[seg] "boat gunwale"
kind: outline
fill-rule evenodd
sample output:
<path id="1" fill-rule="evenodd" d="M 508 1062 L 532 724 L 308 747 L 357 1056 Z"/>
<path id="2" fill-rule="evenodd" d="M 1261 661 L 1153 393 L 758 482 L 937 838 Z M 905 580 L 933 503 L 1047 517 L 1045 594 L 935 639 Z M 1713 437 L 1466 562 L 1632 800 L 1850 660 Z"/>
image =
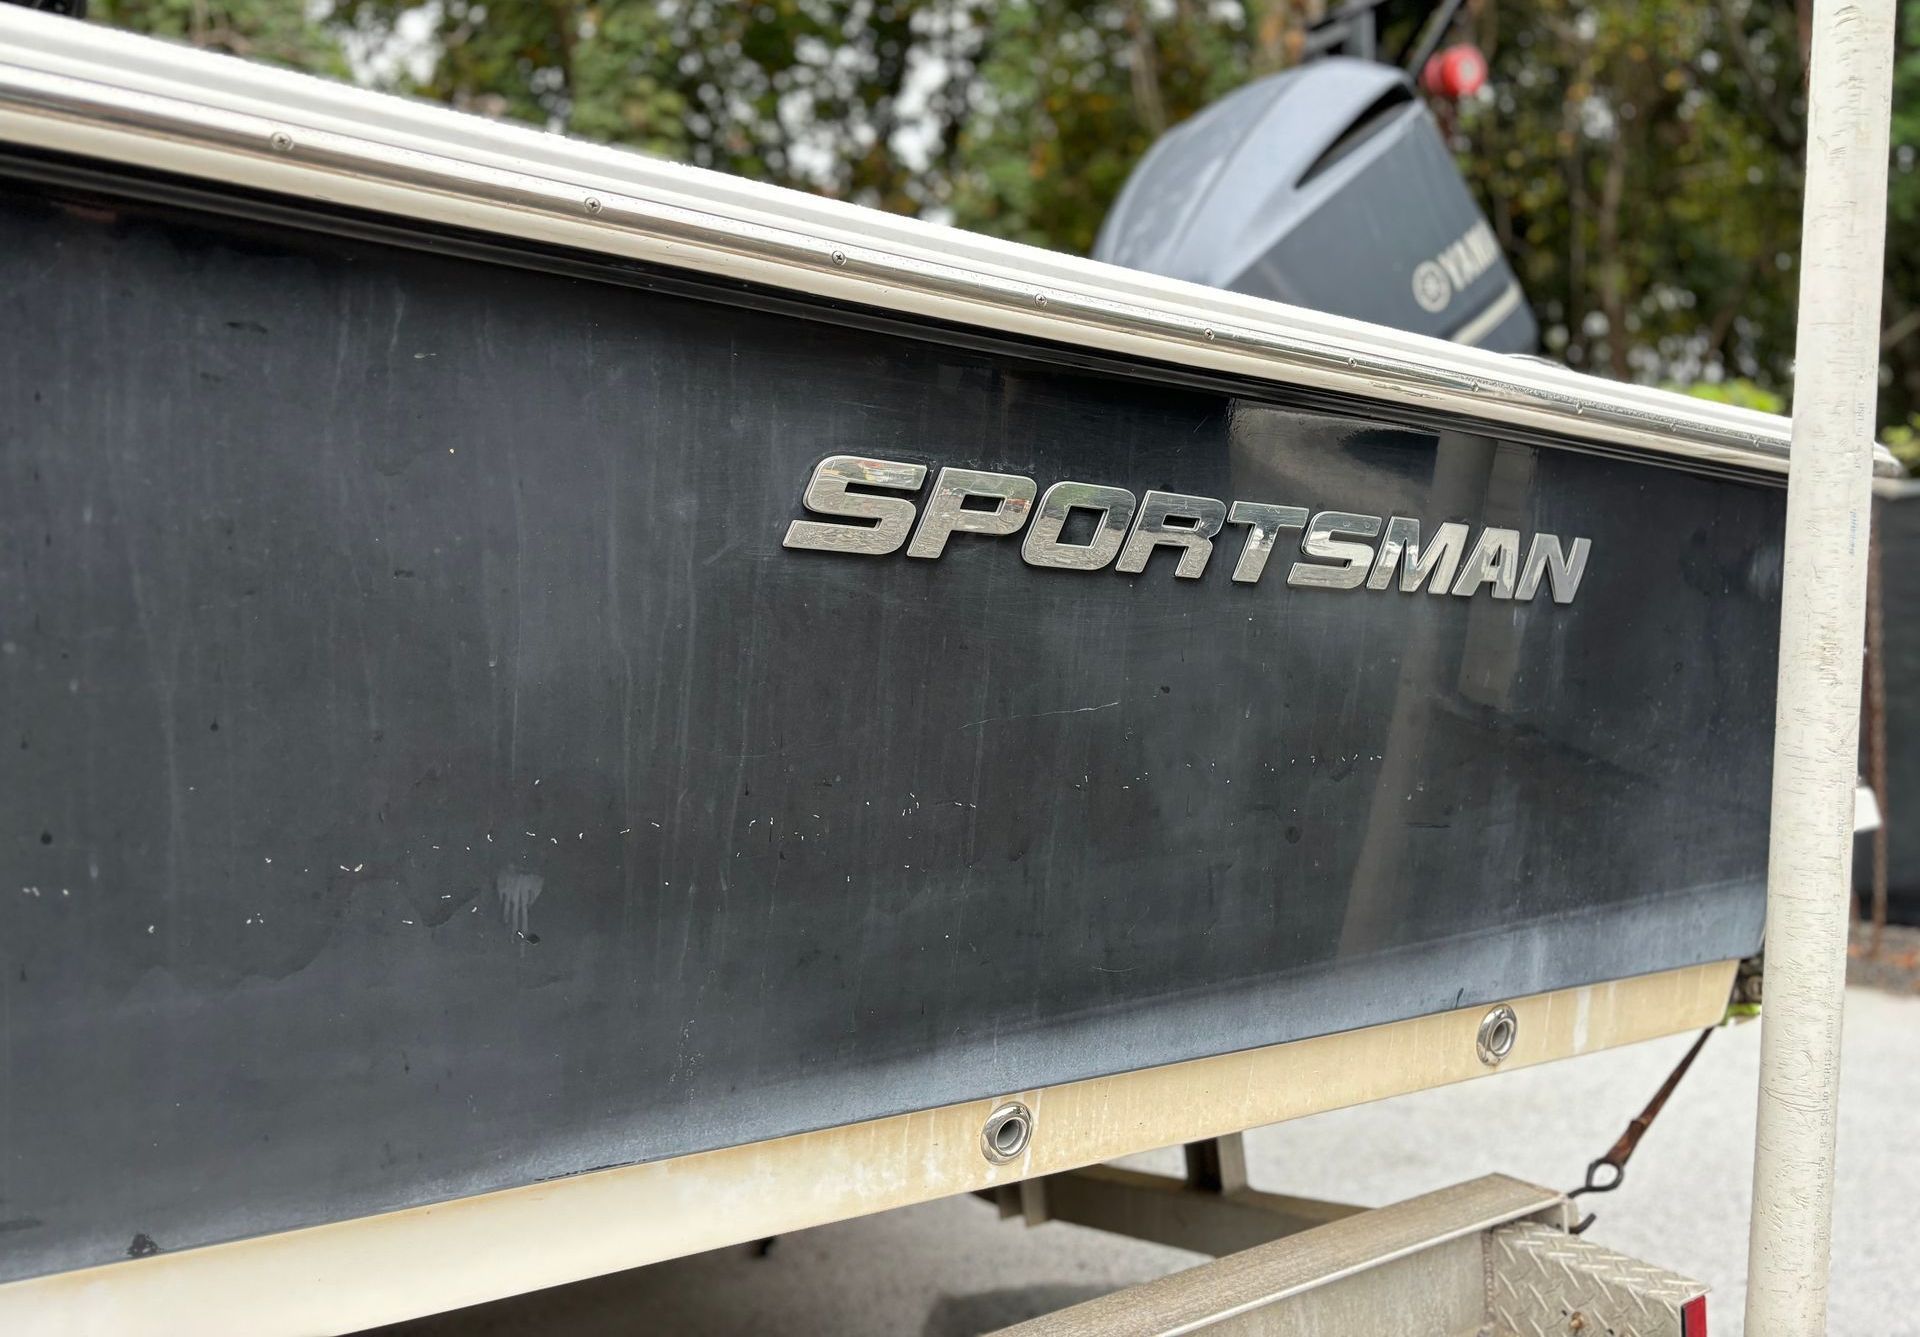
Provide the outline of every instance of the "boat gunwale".
<path id="1" fill-rule="evenodd" d="M 1675 463 L 1782 476 L 1787 471 L 1790 420 L 1663 390 L 1603 380 L 1537 359 L 1500 354 L 1011 243 L 203 51 L 23 10 L 5 9 L 0 26 L 0 141 L 651 263 L 951 323 L 1406 408 L 1550 434 L 1559 448 L 1620 447 Z M 1875 446 L 1875 473 L 1896 478 L 1902 470 L 1884 446 Z"/>

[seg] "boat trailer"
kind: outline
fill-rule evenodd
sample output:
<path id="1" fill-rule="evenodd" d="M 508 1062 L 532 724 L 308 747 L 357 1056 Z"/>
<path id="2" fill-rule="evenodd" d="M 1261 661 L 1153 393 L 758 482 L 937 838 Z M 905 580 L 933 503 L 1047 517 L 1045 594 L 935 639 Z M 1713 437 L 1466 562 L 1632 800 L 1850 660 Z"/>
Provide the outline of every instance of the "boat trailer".
<path id="1" fill-rule="evenodd" d="M 1537 1337 L 1607 1333 L 1622 1337 L 1706 1337 L 1706 1286 L 1633 1259 L 1574 1234 L 1578 1214 L 1567 1195 L 1494 1174 L 1376 1209 L 1260 1192 L 1247 1186 L 1241 1139 L 1236 1135 L 1188 1145 L 1184 1180 L 1106 1166 L 1051 1176 L 995 1191 L 1002 1214 L 1036 1224 L 1055 1219 L 1214 1256 L 1215 1260 L 1002 1330 L 1020 1337 L 1144 1337 L 1193 1332 L 1331 1337 L 1388 1329 L 1444 1337 Z"/>

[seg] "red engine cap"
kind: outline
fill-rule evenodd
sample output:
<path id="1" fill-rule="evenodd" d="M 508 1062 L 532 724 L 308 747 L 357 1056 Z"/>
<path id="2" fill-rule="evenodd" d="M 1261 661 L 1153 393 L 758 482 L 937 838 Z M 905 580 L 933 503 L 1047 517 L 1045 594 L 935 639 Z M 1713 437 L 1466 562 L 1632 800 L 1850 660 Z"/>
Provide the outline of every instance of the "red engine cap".
<path id="1" fill-rule="evenodd" d="M 1459 44 L 1441 50 L 1429 58 L 1421 74 L 1421 86 L 1432 95 L 1454 100 L 1473 94 L 1486 84 L 1488 73 L 1487 63 L 1481 52 L 1472 44 Z"/>

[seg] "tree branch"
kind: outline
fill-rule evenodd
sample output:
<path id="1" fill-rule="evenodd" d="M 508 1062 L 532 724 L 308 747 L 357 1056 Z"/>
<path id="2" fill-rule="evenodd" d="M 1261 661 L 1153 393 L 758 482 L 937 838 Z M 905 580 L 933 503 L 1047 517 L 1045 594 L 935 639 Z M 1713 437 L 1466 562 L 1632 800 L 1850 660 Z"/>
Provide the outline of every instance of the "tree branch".
<path id="1" fill-rule="evenodd" d="M 1600 301 L 1608 322 L 1607 344 L 1610 370 L 1614 380 L 1631 380 L 1624 288 L 1624 262 L 1619 253 L 1619 222 L 1624 193 L 1628 156 L 1624 125 L 1617 120 L 1602 182 L 1602 194 L 1597 227 L 1597 239 Z"/>
<path id="2" fill-rule="evenodd" d="M 1133 100 L 1143 126 L 1153 138 L 1157 138 L 1166 130 L 1167 120 L 1159 84 L 1158 64 L 1150 22 L 1141 6 L 1135 6 L 1129 16 L 1128 24 L 1131 31 L 1129 75 Z"/>
<path id="3" fill-rule="evenodd" d="M 1884 330 L 1881 335 L 1880 346 L 1883 351 L 1893 348 L 1920 330 L 1920 307 L 1909 311 Z"/>
<path id="4" fill-rule="evenodd" d="M 1772 94 L 1767 90 L 1764 77 L 1755 64 L 1745 28 L 1733 7 L 1733 0 L 1718 0 L 1717 7 L 1726 30 L 1727 44 L 1742 72 L 1755 101 L 1759 103 L 1782 145 L 1790 150 L 1797 150 L 1801 145 L 1802 128 L 1787 106 L 1778 99 L 1781 85 L 1777 80 Z"/>

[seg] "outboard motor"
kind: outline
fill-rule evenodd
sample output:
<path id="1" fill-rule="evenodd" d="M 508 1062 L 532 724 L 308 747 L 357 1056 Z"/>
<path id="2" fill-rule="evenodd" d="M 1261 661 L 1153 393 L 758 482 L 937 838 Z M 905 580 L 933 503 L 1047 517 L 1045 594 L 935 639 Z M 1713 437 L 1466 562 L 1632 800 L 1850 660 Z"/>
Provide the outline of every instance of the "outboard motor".
<path id="1" fill-rule="evenodd" d="M 1257 81 L 1200 112 L 1162 137 L 1137 166 L 1101 229 L 1093 255 L 1112 263 L 1503 352 L 1535 353 L 1539 332 L 1522 290 L 1408 76 L 1392 66 L 1348 57 L 1328 57 Z"/>

